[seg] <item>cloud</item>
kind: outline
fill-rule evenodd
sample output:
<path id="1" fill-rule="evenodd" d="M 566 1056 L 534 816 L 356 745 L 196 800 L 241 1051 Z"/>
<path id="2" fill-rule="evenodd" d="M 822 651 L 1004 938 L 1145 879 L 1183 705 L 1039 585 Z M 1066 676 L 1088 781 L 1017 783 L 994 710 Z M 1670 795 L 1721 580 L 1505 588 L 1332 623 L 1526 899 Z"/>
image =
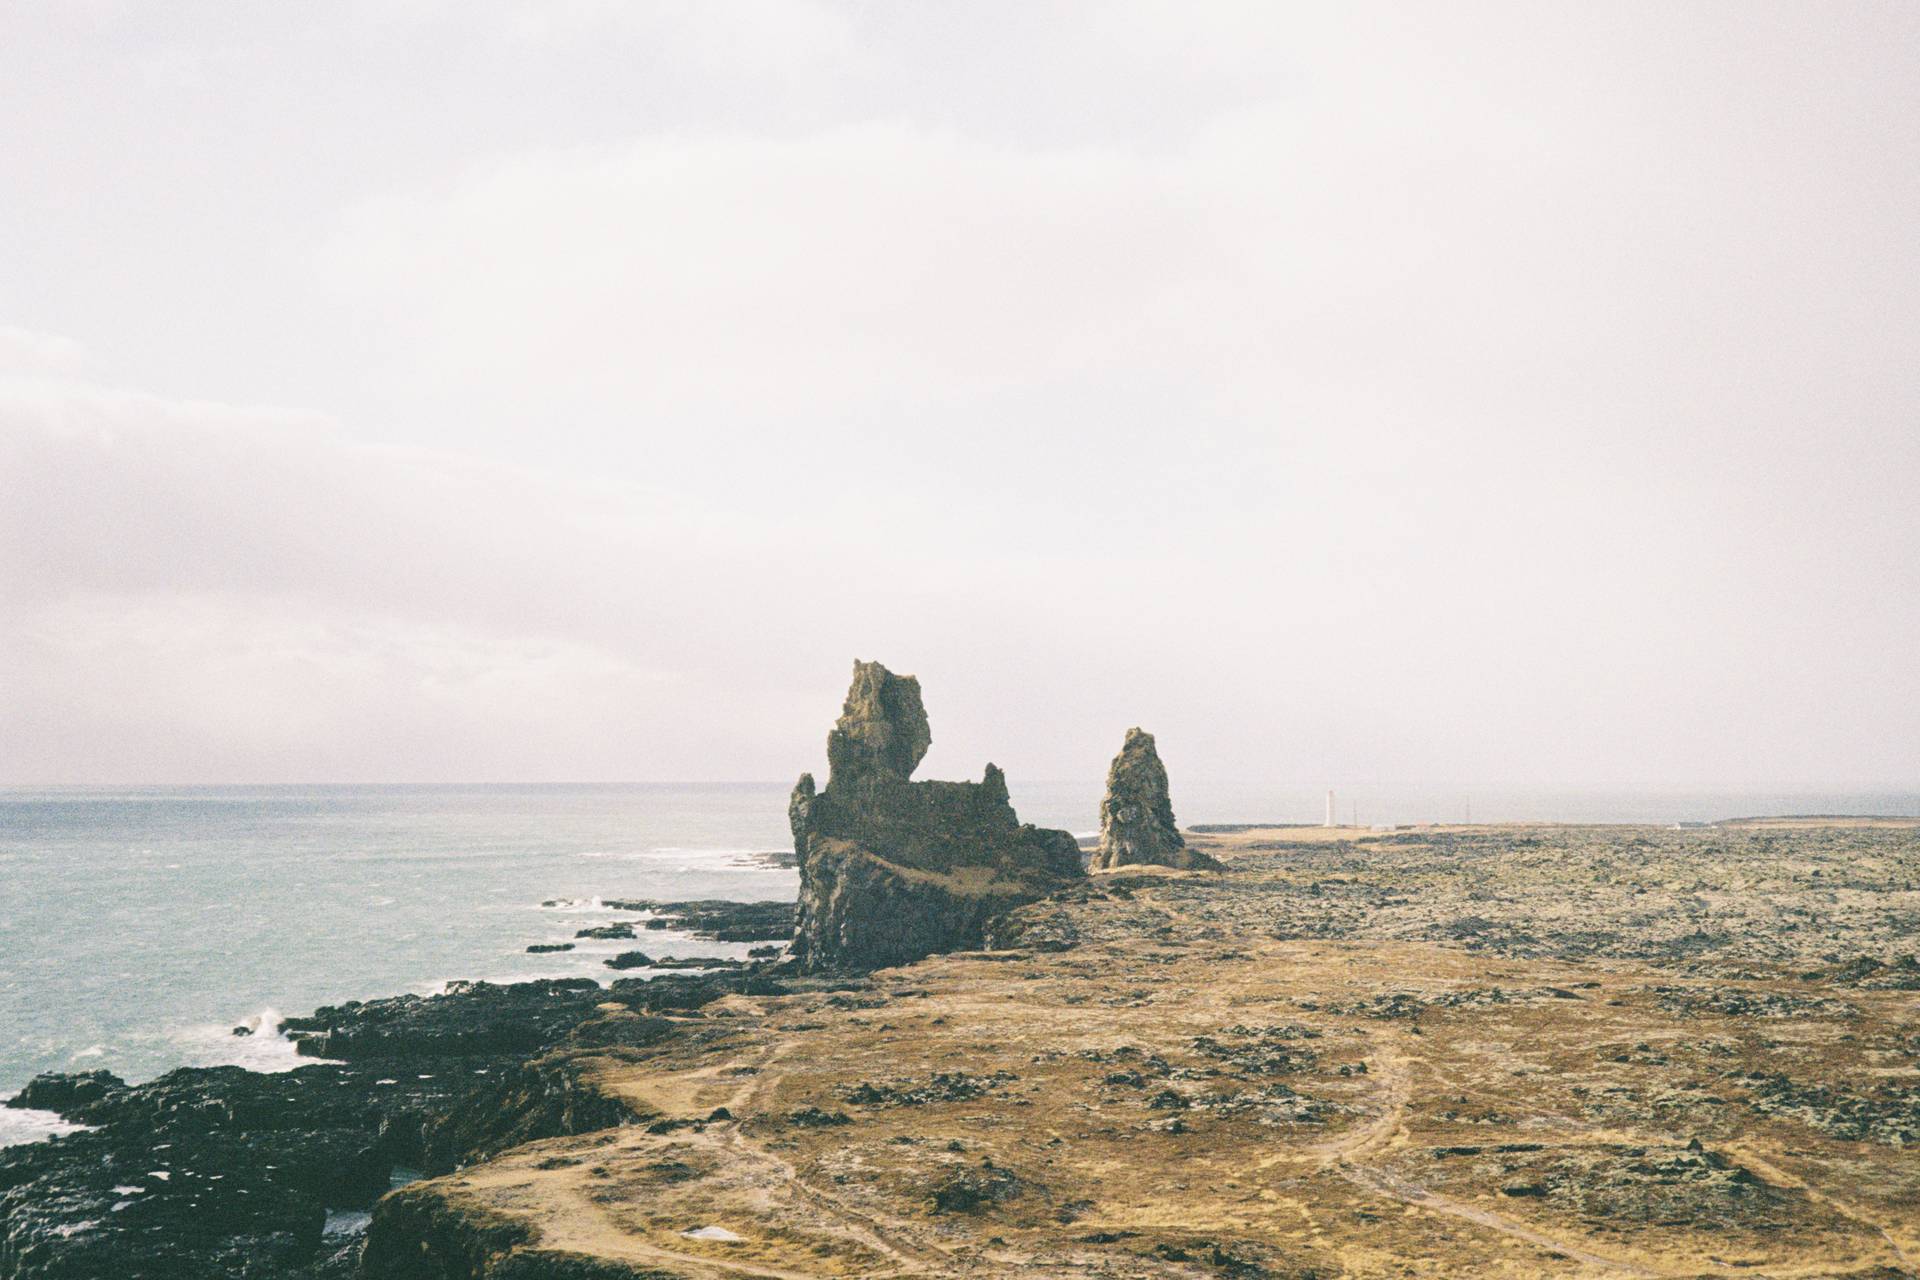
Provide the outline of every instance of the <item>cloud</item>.
<path id="1" fill-rule="evenodd" d="M 183 402 L 86 386 L 0 385 L 0 467 L 13 495 L 0 511 L 0 589 L 10 607 L 0 626 L 0 776 L 28 780 L 158 778 L 581 777 L 673 774 L 673 742 L 644 729 L 694 715 L 703 690 L 673 668 L 706 630 L 697 615 L 666 623 L 710 574 L 750 583 L 734 540 L 714 535 L 701 553 L 662 554 L 701 525 L 698 517 L 640 490 L 566 482 L 453 456 L 357 445 L 316 415 Z"/>
<path id="2" fill-rule="evenodd" d="M 320 416 L 40 383 L 0 386 L 0 472 L 16 483 L 1 511 L 0 775 L 13 781 L 778 778 L 813 760 L 848 658 L 874 655 L 927 676 L 936 716 L 935 774 L 972 775 L 990 757 L 1027 779 L 1096 774 L 1118 728 L 1141 719 L 1178 745 L 1190 775 L 1225 780 L 1387 776 L 1562 781 L 1604 762 L 1628 781 L 1813 777 L 1839 759 L 1870 776 L 1897 776 L 1914 739 L 1898 730 L 1919 692 L 1890 608 L 1917 625 L 1911 593 L 1890 605 L 1871 590 L 1882 565 L 1855 580 L 1814 559 L 1790 596 L 1768 596 L 1736 556 L 1722 578 L 1694 577 L 1681 549 L 1708 536 L 1685 487 L 1638 510 L 1636 545 L 1597 498 L 1570 490 L 1478 512 L 1443 490 L 1424 508 L 1340 515 L 1347 546 L 1307 528 L 1300 542 L 1196 557 L 1177 551 L 1074 560 L 945 555 L 854 539 L 810 500 L 759 520 L 620 481 L 586 482 L 450 453 L 366 446 Z M 1570 526 L 1603 529 L 1577 574 L 1556 563 Z M 1882 621 L 1838 637 L 1827 622 L 1851 607 Z M 1542 552 L 1525 544 L 1535 523 L 1553 539 Z M 1645 577 L 1678 553 L 1682 572 Z"/>
<path id="3" fill-rule="evenodd" d="M 98 357 L 40 333 L 0 332 L 0 660 L 0 777 L 783 777 L 811 758 L 850 657 L 878 657 L 928 678 L 939 772 L 1097 777 L 1126 723 L 1147 722 L 1188 771 L 1224 778 L 1746 783 L 1895 780 L 1920 768 L 1920 679 L 1906 649 L 1920 619 L 1915 257 L 1910 15 L 1658 7 L 1010 5 L 990 15 L 939 6 L 441 3 L 359 5 L 345 21 L 203 8 L 156 23 L 121 9 L 100 29 L 36 23 L 1 91 L 38 122 L 0 172 L 22 233 L 15 320 L 77 333 Z M 236 407 L 194 394 L 326 406 L 326 414 Z"/>
<path id="4" fill-rule="evenodd" d="M 0 325 L 0 375 L 22 376 L 27 375 L 62 376 L 75 374 L 84 369 L 88 360 L 87 353 L 80 343 L 69 337 L 8 325 Z"/>
<path id="5" fill-rule="evenodd" d="M 666 701 L 663 677 L 601 648 L 534 631 L 519 633 L 385 614 L 351 614 L 300 597 L 172 594 L 76 597 L 41 609 L 5 628 L 3 650 L 12 669 L 33 675 L 0 699 L 9 720 L 7 772 L 29 780 L 218 779 L 253 781 L 292 777 L 332 780 L 406 777 L 571 779 L 631 731 L 631 724 Z M 630 748 L 614 752 L 634 766 Z"/>
<path id="6" fill-rule="evenodd" d="M 1903 353 L 1920 324 L 1912 298 L 1879 300 L 1880 327 L 1808 321 L 1835 306 L 1834 290 L 1875 290 L 1905 231 L 1895 203 L 1857 187 L 1846 241 L 1831 237 L 1834 196 L 1781 172 L 1766 151 L 1720 150 L 1710 122 L 1674 123 L 1628 101 L 1623 86 L 1515 101 L 1498 79 L 1444 106 L 1392 56 L 1337 84 L 1314 81 L 1289 98 L 1216 113 L 1174 147 L 1009 144 L 901 118 L 785 134 L 679 133 L 524 154 L 354 207 L 319 259 L 325 288 L 409 368 L 403 414 L 454 415 L 476 440 L 522 440 L 534 422 L 555 422 L 558 457 L 589 449 L 596 465 L 640 462 L 706 494 L 745 489 L 759 499 L 848 479 L 877 491 L 932 468 L 964 484 L 1059 493 L 1058 513 L 1099 519 L 1087 493 L 1115 500 L 1156 537 L 1212 509 L 1239 520 L 1253 491 L 1297 498 L 1295 476 L 1378 491 L 1434 474 L 1453 482 L 1455 456 L 1517 461 L 1531 483 L 1567 467 L 1747 468 L 1755 444 L 1812 462 L 1808 404 L 1845 416 L 1847 432 L 1897 456 L 1913 456 L 1897 407 L 1914 399 Z"/>
<path id="7" fill-rule="evenodd" d="M 175 400 L 85 383 L 0 382 L 0 466 L 11 496 L 0 508 L 0 670 L 0 776 L 12 781 L 537 780 L 785 776 L 810 759 L 851 655 L 881 651 L 906 666 L 917 651 L 960 666 L 952 645 L 1014 648 L 1030 656 L 1063 650 L 1072 638 L 1051 626 L 1036 632 L 1046 584 L 976 564 L 920 565 L 885 547 L 849 547 L 841 530 L 812 530 L 804 509 L 776 521 L 706 508 L 640 484 L 552 475 L 454 453 L 364 445 L 314 413 Z M 989 749 L 945 733 L 963 752 L 957 770 L 976 773 Z M 982 711 L 970 732 L 990 741 L 993 716 Z"/>

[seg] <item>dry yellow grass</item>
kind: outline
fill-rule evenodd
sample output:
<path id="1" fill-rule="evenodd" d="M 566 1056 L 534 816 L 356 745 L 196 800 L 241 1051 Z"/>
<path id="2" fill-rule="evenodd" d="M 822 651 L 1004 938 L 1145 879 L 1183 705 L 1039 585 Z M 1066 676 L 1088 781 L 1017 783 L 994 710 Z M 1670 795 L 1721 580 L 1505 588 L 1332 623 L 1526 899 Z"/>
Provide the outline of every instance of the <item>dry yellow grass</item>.
<path id="1" fill-rule="evenodd" d="M 1037 947 L 934 958 L 845 991 L 721 1001 L 655 1057 L 607 1056 L 590 1065 L 596 1085 L 669 1123 L 533 1144 L 428 1187 L 452 1206 L 527 1223 L 531 1248 L 617 1261 L 641 1271 L 696 1277 L 954 1275 L 1889 1277 L 1914 1274 L 1920 1258 L 1920 1160 L 1899 1142 L 1902 1097 L 1920 1105 L 1920 994 L 1895 987 L 1838 987 L 1744 958 L 1631 958 L 1568 945 L 1546 954 L 1370 935 L 1411 910 L 1394 885 L 1430 899 L 1437 919 L 1484 922 L 1495 896 L 1553 895 L 1554 849 L 1576 875 L 1644 914 L 1649 895 L 1697 913 L 1686 874 L 1754 882 L 1753 902 L 1783 893 L 1741 854 L 1679 870 L 1692 846 L 1639 830 L 1652 880 L 1618 884 L 1611 835 L 1588 828 L 1486 828 L 1402 833 L 1370 852 L 1353 831 L 1294 828 L 1210 837 L 1200 843 L 1230 864 L 1227 873 L 1098 877 L 1079 899 L 1030 909 Z M 1911 831 L 1851 850 L 1845 828 L 1769 825 L 1763 839 L 1806 840 L 1791 855 L 1820 868 L 1892 859 L 1894 917 L 1915 897 L 1896 882 L 1916 858 Z M 1387 864 L 1372 924 L 1329 937 L 1297 936 L 1316 899 L 1353 892 L 1372 859 Z M 687 1237 L 713 1225 L 738 1241 Z M 1315 859 L 1345 858 L 1336 877 Z"/>

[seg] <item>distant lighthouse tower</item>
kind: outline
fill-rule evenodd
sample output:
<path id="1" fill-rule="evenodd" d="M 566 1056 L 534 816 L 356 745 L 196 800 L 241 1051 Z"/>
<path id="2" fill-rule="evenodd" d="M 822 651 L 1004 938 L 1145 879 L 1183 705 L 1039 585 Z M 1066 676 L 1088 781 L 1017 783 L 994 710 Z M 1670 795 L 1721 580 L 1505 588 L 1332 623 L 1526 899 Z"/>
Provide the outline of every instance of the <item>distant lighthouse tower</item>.
<path id="1" fill-rule="evenodd" d="M 1324 827 L 1331 828 L 1336 825 L 1335 816 L 1335 792 L 1329 788 L 1326 793 L 1326 805 Z"/>

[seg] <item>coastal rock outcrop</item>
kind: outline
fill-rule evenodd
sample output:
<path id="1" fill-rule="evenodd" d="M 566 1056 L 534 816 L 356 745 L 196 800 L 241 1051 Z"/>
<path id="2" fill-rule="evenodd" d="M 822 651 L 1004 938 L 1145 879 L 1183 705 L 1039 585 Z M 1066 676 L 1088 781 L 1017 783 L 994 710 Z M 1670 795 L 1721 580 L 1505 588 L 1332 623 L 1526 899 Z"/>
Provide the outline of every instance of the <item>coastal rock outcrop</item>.
<path id="1" fill-rule="evenodd" d="M 811 774 L 802 775 L 790 798 L 789 815 L 802 879 L 793 951 L 809 969 L 882 967 L 979 944 L 987 923 L 1003 912 L 1040 898 L 1083 874 L 1077 843 L 1069 833 L 1021 824 L 1009 800 L 1004 773 L 989 763 L 981 782 L 911 781 L 911 775 L 932 742 L 917 679 L 896 675 L 877 662 L 856 662 L 844 709 L 828 739 L 829 783 L 819 790 Z"/>
<path id="2" fill-rule="evenodd" d="M 1136 727 L 1128 730 L 1122 749 L 1110 765 L 1106 793 L 1101 806 L 1101 841 L 1091 863 L 1096 869 L 1145 864 L 1190 869 L 1220 869 L 1220 862 L 1187 847 L 1175 821 L 1171 805 L 1168 778 L 1152 735 Z"/>
<path id="3" fill-rule="evenodd" d="M 53 1111 L 84 1128 L 42 1142 L 0 1147 L 0 1280 L 345 1280 L 360 1275 L 360 1220 L 392 1186 L 422 1174 L 434 1176 L 526 1141 L 613 1128 L 639 1119 L 629 1103 L 599 1089 L 590 1067 L 611 1051 L 628 1060 L 681 1036 L 684 1024 L 648 1011 L 668 1008 L 681 1015 L 731 993 L 777 994 L 787 989 L 782 978 L 731 970 L 724 977 L 670 974 L 604 988 L 587 979 L 555 979 L 521 984 L 453 983 L 444 994 L 346 1002 L 278 1025 L 312 1062 L 287 1072 L 259 1073 L 232 1066 L 182 1068 L 135 1086 L 103 1071 L 41 1075 L 1 1106 Z M 370 1268 L 363 1274 L 407 1276 L 480 1274 L 426 1269 L 420 1240 L 409 1239 L 379 1257 L 403 1259 L 397 1271 Z M 518 1270 L 526 1276 L 601 1273 Z"/>
<path id="4" fill-rule="evenodd" d="M 855 661 L 853 680 L 841 715 L 828 737 L 829 786 L 838 781 L 849 784 L 865 779 L 908 780 L 931 745 L 930 727 L 917 677 L 896 675 L 877 662 Z"/>

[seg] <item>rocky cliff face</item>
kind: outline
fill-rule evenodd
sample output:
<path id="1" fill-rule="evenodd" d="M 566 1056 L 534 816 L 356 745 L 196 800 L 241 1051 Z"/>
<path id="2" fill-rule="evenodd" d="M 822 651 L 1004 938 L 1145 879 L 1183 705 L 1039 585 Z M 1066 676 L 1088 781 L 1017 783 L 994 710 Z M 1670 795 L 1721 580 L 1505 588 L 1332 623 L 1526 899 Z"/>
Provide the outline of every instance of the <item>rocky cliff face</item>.
<path id="1" fill-rule="evenodd" d="M 1010 804 L 1004 774 L 989 763 L 981 783 L 909 780 L 932 741 L 917 679 L 895 675 L 877 663 L 857 662 L 845 707 L 828 740 L 829 782 L 819 790 L 810 774 L 802 776 L 790 799 L 789 814 L 802 878 L 794 950 L 809 968 L 869 968 L 908 962 L 936 952 L 978 945 L 988 920 L 1083 874 L 1078 849 L 1070 834 L 1021 824 Z"/>
<path id="2" fill-rule="evenodd" d="M 1142 864 L 1194 869 L 1217 869 L 1222 865 L 1210 857 L 1188 848 L 1178 829 L 1171 806 L 1167 774 L 1152 735 L 1137 727 L 1129 729 L 1122 749 L 1111 764 L 1101 811 L 1101 841 L 1092 863 L 1096 869 Z"/>

